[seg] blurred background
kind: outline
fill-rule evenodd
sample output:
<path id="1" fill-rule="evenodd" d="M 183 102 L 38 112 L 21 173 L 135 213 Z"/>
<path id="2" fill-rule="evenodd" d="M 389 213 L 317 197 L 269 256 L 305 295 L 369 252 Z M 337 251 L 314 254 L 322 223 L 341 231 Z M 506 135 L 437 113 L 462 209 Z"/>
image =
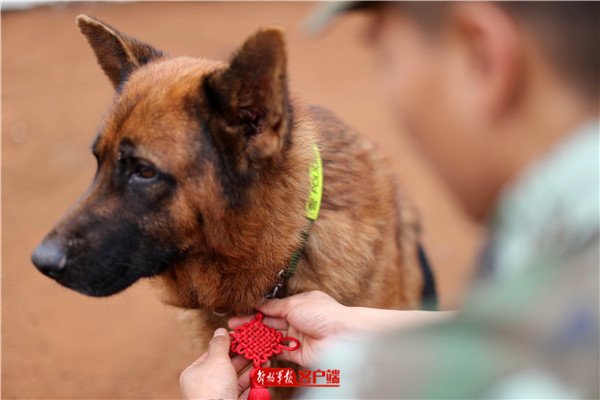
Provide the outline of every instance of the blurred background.
<path id="1" fill-rule="evenodd" d="M 393 124 L 392 119 L 378 97 L 370 55 L 361 38 L 366 24 L 363 16 L 345 16 L 316 38 L 306 34 L 300 26 L 316 3 L 273 2 L 215 3 L 202 2 L 86 3 L 46 5 L 28 10 L 3 10 L 1 17 L 2 85 L 2 398 L 179 398 L 178 374 L 197 356 L 178 321 L 178 310 L 162 305 L 146 282 L 140 282 L 121 294 L 105 299 L 90 298 L 61 287 L 38 272 L 30 262 L 30 253 L 53 224 L 88 187 L 96 167 L 90 148 L 98 125 L 112 98 L 112 88 L 75 24 L 75 17 L 82 12 L 98 17 L 122 31 L 171 54 L 196 56 L 224 60 L 259 26 L 273 24 L 280 25 L 287 31 L 290 87 L 304 102 L 326 106 L 364 135 L 379 144 L 382 152 L 389 157 L 400 186 L 421 212 L 424 243 L 435 271 L 443 309 L 459 306 L 470 275 L 474 252 L 482 232 L 465 219 L 420 154 Z"/>

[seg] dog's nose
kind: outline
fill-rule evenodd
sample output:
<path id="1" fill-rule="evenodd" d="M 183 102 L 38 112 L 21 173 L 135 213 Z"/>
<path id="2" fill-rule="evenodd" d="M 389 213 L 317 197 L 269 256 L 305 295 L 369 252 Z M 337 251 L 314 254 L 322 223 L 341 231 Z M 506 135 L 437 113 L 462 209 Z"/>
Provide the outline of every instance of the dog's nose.
<path id="1" fill-rule="evenodd" d="M 44 274 L 54 279 L 57 279 L 68 261 L 64 250 L 59 241 L 55 240 L 49 240 L 45 239 L 41 244 L 37 246 L 32 255 L 31 259 L 34 265 Z"/>

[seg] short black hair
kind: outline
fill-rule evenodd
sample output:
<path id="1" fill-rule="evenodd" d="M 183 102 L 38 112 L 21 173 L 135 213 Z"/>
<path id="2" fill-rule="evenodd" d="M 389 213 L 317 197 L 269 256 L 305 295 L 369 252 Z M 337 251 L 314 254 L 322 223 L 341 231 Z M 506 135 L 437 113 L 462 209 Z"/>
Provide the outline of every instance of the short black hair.
<path id="1" fill-rule="evenodd" d="M 596 1 L 553 1 L 547 2 L 517 1 L 498 2 L 500 7 L 507 11 L 513 18 L 529 28 L 540 44 L 542 50 L 560 73 L 578 87 L 582 93 L 592 97 L 597 101 L 600 94 L 600 32 L 599 28 L 600 14 L 600 3 Z"/>
<path id="2" fill-rule="evenodd" d="M 493 3 L 502 9 L 513 19 L 532 33 L 556 70 L 583 95 L 598 103 L 600 99 L 600 2 L 596 1 L 501 1 Z M 398 2 L 361 2 L 361 8 L 386 5 L 397 7 L 427 32 L 435 32 L 442 27 L 453 2 L 417 2 L 402 1 Z"/>

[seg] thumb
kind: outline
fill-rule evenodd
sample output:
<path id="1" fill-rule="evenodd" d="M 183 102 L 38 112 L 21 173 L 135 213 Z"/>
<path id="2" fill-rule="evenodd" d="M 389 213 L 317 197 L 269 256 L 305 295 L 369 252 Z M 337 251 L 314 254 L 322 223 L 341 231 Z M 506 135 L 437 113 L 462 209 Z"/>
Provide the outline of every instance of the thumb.
<path id="1" fill-rule="evenodd" d="M 226 329 L 222 328 L 218 328 L 214 333 L 213 339 L 209 342 L 208 358 L 220 357 L 226 356 L 225 357 L 229 358 L 230 342 L 230 337 Z"/>

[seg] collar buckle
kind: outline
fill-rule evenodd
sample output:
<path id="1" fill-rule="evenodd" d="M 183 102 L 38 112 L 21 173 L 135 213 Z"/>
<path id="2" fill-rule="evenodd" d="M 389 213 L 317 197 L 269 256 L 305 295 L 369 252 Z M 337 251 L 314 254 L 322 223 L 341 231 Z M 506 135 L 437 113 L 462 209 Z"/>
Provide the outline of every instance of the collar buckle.
<path id="1" fill-rule="evenodd" d="M 283 289 L 285 279 L 284 275 L 285 271 L 283 269 L 279 271 L 278 276 L 280 277 L 280 281 L 265 295 L 266 300 L 267 299 L 274 299 L 279 291 Z"/>

